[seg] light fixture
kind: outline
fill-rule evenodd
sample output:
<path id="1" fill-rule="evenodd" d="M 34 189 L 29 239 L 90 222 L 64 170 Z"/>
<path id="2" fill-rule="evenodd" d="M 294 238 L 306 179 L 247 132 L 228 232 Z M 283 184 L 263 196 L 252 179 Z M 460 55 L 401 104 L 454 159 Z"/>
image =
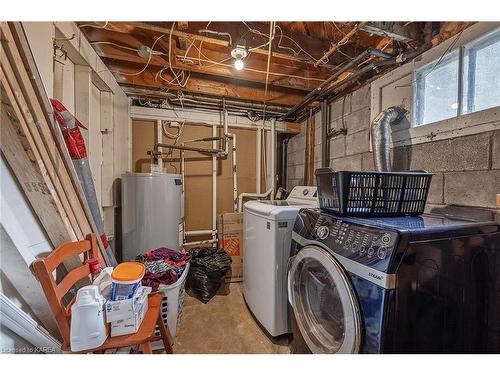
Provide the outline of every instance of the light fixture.
<path id="1" fill-rule="evenodd" d="M 234 61 L 234 65 L 235 69 L 240 71 L 241 70 L 244 68 L 244 64 L 243 60 L 239 59 L 237 59 Z"/>
<path id="2" fill-rule="evenodd" d="M 143 45 L 142 45 L 138 48 L 137 53 L 140 57 L 141 57 L 146 60 L 150 60 L 149 59 L 152 53 L 152 51 L 150 47 Z"/>
<path id="3" fill-rule="evenodd" d="M 234 64 L 235 69 L 239 71 L 241 71 L 244 67 L 244 59 L 248 56 L 248 52 L 245 46 L 239 45 L 237 45 L 231 52 L 231 56 L 235 59 Z"/>

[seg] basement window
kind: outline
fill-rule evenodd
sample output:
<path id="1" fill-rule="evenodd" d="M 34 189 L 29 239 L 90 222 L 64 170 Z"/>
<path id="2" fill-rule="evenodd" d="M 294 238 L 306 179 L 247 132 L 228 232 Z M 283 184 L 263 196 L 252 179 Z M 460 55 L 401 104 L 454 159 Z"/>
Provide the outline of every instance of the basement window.
<path id="1" fill-rule="evenodd" d="M 470 113 L 498 106 L 500 106 L 500 29 L 499 29 L 479 39 L 464 46 L 463 69 L 463 76 L 464 86 L 462 104 L 462 113 Z"/>
<path id="2" fill-rule="evenodd" d="M 415 117 L 414 122 L 416 126 L 430 123 L 450 118 L 457 115 L 458 105 L 458 86 L 459 64 L 459 55 L 458 50 L 447 55 L 442 58 L 432 62 L 415 71 L 414 79 Z"/>
<path id="3" fill-rule="evenodd" d="M 494 107 L 500 106 L 500 28 L 461 47 L 414 71 L 413 95 L 414 99 L 414 126 L 419 126 Z"/>

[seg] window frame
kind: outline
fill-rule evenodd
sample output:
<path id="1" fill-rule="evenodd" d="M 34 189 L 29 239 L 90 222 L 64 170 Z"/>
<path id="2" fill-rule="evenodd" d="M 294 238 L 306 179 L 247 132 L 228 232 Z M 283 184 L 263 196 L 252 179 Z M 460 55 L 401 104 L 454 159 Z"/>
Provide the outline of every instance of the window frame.
<path id="1" fill-rule="evenodd" d="M 428 75 L 427 71 L 430 70 L 431 72 L 439 66 L 452 62 L 456 59 L 458 66 L 458 70 L 457 101 L 458 105 L 456 115 L 451 117 L 447 117 L 437 121 L 442 121 L 459 115 L 461 85 L 460 81 L 461 71 L 461 64 L 462 58 L 460 49 L 457 48 L 450 51 L 445 55 L 440 58 L 430 62 L 417 69 L 414 70 L 412 79 L 413 91 L 413 96 L 412 100 L 413 104 L 413 119 L 412 126 L 415 127 L 422 126 L 428 124 L 423 122 L 425 107 L 422 107 L 424 101 L 415 100 L 418 94 L 425 94 L 425 81 L 418 75 L 424 74 Z M 424 86 L 420 88 L 418 83 L 421 79 L 424 85 Z"/>
<path id="2" fill-rule="evenodd" d="M 457 58 L 458 67 L 457 88 L 457 108 L 455 116 L 448 117 L 434 122 L 443 121 L 466 114 L 471 114 L 482 110 L 473 110 L 474 106 L 474 101 L 476 69 L 476 60 L 477 54 L 481 49 L 490 45 L 500 40 L 500 27 L 492 30 L 483 35 L 477 37 L 449 51 L 437 59 L 429 62 L 413 71 L 413 116 L 412 127 L 419 127 L 434 123 L 433 122 L 425 123 L 423 121 L 425 107 L 422 107 L 424 101 L 423 98 L 419 99 L 419 95 L 425 95 L 425 79 L 423 82 L 424 86 L 419 88 L 420 75 L 426 73 L 429 68 L 432 72 L 437 67 L 445 64 Z M 467 78 L 464 76 L 465 60 L 466 54 L 468 57 L 467 66 Z M 467 90 L 464 97 L 464 87 L 467 79 Z M 468 106 L 464 107 L 464 98 L 467 105 Z"/>
<path id="3" fill-rule="evenodd" d="M 482 49 L 490 45 L 500 41 L 500 28 L 498 28 L 466 44 L 461 47 L 461 62 L 462 70 L 465 68 L 464 63 L 466 55 L 468 56 L 467 85 L 467 90 L 465 98 L 467 105 L 464 109 L 463 96 L 464 93 L 462 89 L 461 95 L 460 110 L 459 115 L 466 114 L 470 114 L 481 110 L 474 110 L 474 104 L 476 85 L 475 86 L 476 72 L 476 65 L 477 53 Z M 464 76 L 462 72 L 461 79 L 463 88 Z M 470 51 L 473 51 L 474 58 L 472 60 Z"/>
<path id="4" fill-rule="evenodd" d="M 454 117 L 423 125 L 415 126 L 414 120 L 413 75 L 416 70 L 439 59 L 445 53 L 475 41 L 500 28 L 500 22 L 479 22 L 469 27 L 463 31 L 458 40 L 456 35 L 428 50 L 413 60 L 389 72 L 371 83 L 371 105 L 370 118 L 371 122 L 382 110 L 394 105 L 401 106 L 413 113 L 404 122 L 395 125 L 392 130 L 393 147 L 405 145 L 424 143 L 492 131 L 500 128 L 500 106 L 490 108 L 470 113 L 464 113 Z M 463 86 L 458 88 L 463 91 Z"/>

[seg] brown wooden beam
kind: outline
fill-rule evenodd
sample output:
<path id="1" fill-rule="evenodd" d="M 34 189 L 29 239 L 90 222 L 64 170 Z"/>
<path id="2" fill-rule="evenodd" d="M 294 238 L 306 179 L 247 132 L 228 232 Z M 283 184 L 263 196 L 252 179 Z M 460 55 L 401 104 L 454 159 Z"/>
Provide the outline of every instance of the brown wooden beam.
<path id="1" fill-rule="evenodd" d="M 181 50 L 174 47 L 172 60 L 174 68 L 235 79 L 256 82 L 265 83 L 265 77 L 266 63 L 259 55 L 251 55 L 246 59 L 244 70 L 238 71 L 234 68 L 230 53 L 206 48 L 202 50 L 203 54 L 198 61 L 198 51 L 195 47 L 188 50 Z M 277 59 L 271 63 L 270 76 L 270 81 L 273 85 L 295 89 L 309 91 L 315 88 L 331 75 L 325 68 L 315 69 L 306 64 L 294 65 L 288 64 L 282 60 Z M 129 49 L 105 43 L 92 44 L 100 57 L 114 60 L 142 64 L 146 64 L 147 60 L 138 55 L 133 49 L 137 47 L 126 46 Z M 168 56 L 153 54 L 148 65 L 159 67 L 168 66 Z M 198 48 L 200 43 L 196 42 Z"/>
<path id="2" fill-rule="evenodd" d="M 254 101 L 262 101 L 267 100 L 267 103 L 287 106 L 291 106 L 299 102 L 303 96 L 303 92 L 289 89 L 285 89 L 270 85 L 267 94 L 267 99 L 264 95 L 264 88 L 262 84 L 252 83 L 244 84 L 238 84 L 227 79 L 213 76 L 209 77 L 193 72 L 185 87 L 181 87 L 176 84 L 167 84 L 175 78 L 168 69 L 164 70 L 162 74 L 163 79 L 155 77 L 160 69 L 156 68 L 147 69 L 142 73 L 134 75 L 144 67 L 144 64 L 133 64 L 125 66 L 109 60 L 105 59 L 103 61 L 114 74 L 119 83 L 141 87 L 147 87 L 160 89 L 182 91 L 204 94 L 215 96 L 235 98 L 243 100 Z"/>
<path id="3" fill-rule="evenodd" d="M 278 38 L 275 40 L 273 48 L 273 58 L 281 58 L 290 61 L 299 62 L 307 64 L 315 63 L 303 54 L 295 56 L 289 48 L 293 48 L 296 51 L 300 50 L 297 46 L 291 39 L 295 40 L 304 49 L 310 54 L 319 58 L 323 51 L 329 47 L 329 41 L 316 39 L 299 33 L 293 33 L 288 31 L 284 34 L 289 38 L 282 38 L 280 45 L 283 47 L 277 47 Z M 91 32 L 103 32 L 110 30 L 126 34 L 140 35 L 146 33 L 151 33 L 157 35 L 165 34 L 169 35 L 171 31 L 171 23 L 122 22 L 110 22 L 105 29 L 93 29 L 89 27 L 81 28 L 87 37 Z M 218 38 L 214 37 L 209 34 L 199 34 L 197 30 L 205 28 L 206 23 L 194 22 L 189 22 L 189 27 L 185 30 L 179 30 L 176 26 L 172 32 L 172 35 L 179 39 L 203 41 L 204 43 L 227 47 L 230 47 L 228 38 Z M 256 35 L 248 31 L 248 28 L 241 22 L 215 22 L 210 25 L 210 30 L 225 31 L 229 31 L 234 35 L 235 43 L 242 34 L 246 41 L 255 40 L 255 42 L 249 46 L 254 47 L 265 43 L 268 37 Z M 268 52 L 267 48 L 263 47 L 251 51 L 253 53 L 267 56 Z M 265 34 L 269 32 L 264 26 L 262 32 L 260 23 L 251 25 Z M 326 67 L 335 68 L 335 66 L 325 64 Z"/>

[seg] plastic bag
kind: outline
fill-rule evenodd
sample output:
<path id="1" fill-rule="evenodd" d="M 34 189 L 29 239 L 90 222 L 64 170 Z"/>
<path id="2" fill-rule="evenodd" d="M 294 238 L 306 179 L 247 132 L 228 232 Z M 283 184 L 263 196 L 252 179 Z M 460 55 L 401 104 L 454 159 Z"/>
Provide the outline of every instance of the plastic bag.
<path id="1" fill-rule="evenodd" d="M 192 256 L 189 270 L 186 282 L 186 289 L 189 294 L 206 304 L 217 292 L 221 285 L 224 278 L 231 266 L 231 258 L 224 250 L 213 248 L 198 248 L 191 251 Z"/>

